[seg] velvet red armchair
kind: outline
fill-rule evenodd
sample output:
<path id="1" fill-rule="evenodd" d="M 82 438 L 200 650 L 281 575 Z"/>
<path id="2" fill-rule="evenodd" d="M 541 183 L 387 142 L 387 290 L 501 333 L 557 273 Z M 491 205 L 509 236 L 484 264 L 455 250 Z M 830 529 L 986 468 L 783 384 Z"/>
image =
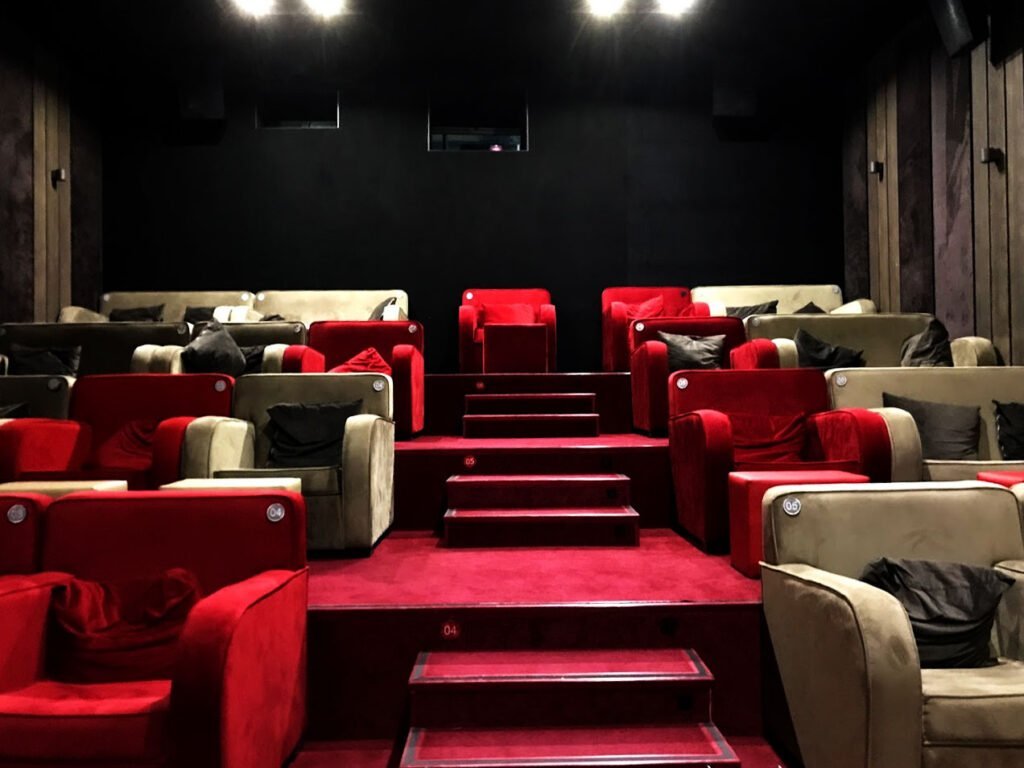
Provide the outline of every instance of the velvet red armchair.
<path id="1" fill-rule="evenodd" d="M 216 431 L 248 429 L 230 418 L 233 387 L 232 378 L 217 374 L 174 375 L 170 374 L 127 374 L 84 377 L 72 389 L 69 420 L 19 419 L 0 424 L 0 482 L 19 480 L 126 479 L 131 489 L 155 488 L 182 478 L 183 468 L 189 464 L 189 452 L 203 457 L 192 462 L 192 467 L 209 458 L 209 442 Z"/>
<path id="2" fill-rule="evenodd" d="M 602 293 L 602 366 L 604 371 L 629 371 L 630 365 L 629 330 L 633 321 L 638 319 L 673 318 L 698 313 L 692 306 L 689 289 L 683 286 L 665 287 L 614 287 L 605 289 Z"/>
<path id="3" fill-rule="evenodd" d="M 876 482 L 889 482 L 891 473 L 891 442 L 883 416 L 864 409 L 829 410 L 829 397 L 822 372 L 809 369 L 764 370 L 679 371 L 668 379 L 670 456 L 679 526 L 708 550 L 721 551 L 728 547 L 728 474 L 733 471 L 788 470 L 840 470 L 866 475 Z"/>
<path id="4" fill-rule="evenodd" d="M 686 317 L 682 318 L 661 318 L 632 322 L 629 331 L 629 347 L 631 355 L 631 377 L 633 420 L 635 429 L 652 434 L 665 434 L 668 423 L 668 390 L 669 366 L 667 345 L 657 336 L 659 332 L 696 336 L 725 335 L 723 368 L 747 367 L 737 364 L 732 357 L 737 349 L 747 344 L 744 327 L 741 319 L 726 317 Z"/>
<path id="5" fill-rule="evenodd" d="M 464 292 L 459 314 L 459 336 L 460 370 L 464 373 L 554 372 L 556 368 L 557 350 L 557 325 L 556 310 L 551 301 L 550 293 L 543 289 L 470 289 Z M 502 337 L 508 337 L 510 343 L 500 344 L 486 344 L 486 328 L 490 325 L 503 326 Z"/>
<path id="6" fill-rule="evenodd" d="M 378 365 L 382 362 L 387 366 L 371 370 L 391 375 L 394 385 L 394 415 L 396 430 L 404 437 L 422 432 L 424 424 L 425 365 L 424 360 L 424 328 L 419 322 L 322 322 L 311 325 L 309 345 L 325 357 L 325 370 L 330 371 L 344 364 L 372 347 L 379 356 Z"/>
<path id="7" fill-rule="evenodd" d="M 71 495 L 53 503 L 48 510 L 40 560 L 41 574 L 0 579 L 0 658 L 11 663 L 0 664 L 0 766 L 119 766 L 175 768 L 281 768 L 298 744 L 305 718 L 307 583 L 303 497 L 285 492 L 240 492 L 194 493 L 164 492 Z M 140 580 L 151 580 L 169 569 L 183 569 L 198 586 L 199 598 L 164 639 L 156 653 L 170 674 L 154 680 L 146 676 L 151 668 L 119 649 L 108 653 L 121 654 L 101 682 L 83 681 L 71 665 L 66 646 L 53 628 L 51 610 L 82 580 L 97 581 L 122 594 Z"/>

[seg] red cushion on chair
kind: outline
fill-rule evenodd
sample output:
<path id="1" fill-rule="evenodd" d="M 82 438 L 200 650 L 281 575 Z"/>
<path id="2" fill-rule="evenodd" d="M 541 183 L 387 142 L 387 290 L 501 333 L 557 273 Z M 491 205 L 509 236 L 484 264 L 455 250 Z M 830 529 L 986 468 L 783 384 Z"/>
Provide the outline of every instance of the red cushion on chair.
<path id="1" fill-rule="evenodd" d="M 492 304 L 481 306 L 482 324 L 509 324 L 516 325 L 537 323 L 537 310 L 534 306 L 527 304 Z"/>
<path id="2" fill-rule="evenodd" d="M 102 467 L 131 469 L 141 471 L 148 470 L 152 464 L 153 442 L 159 422 L 147 419 L 137 419 L 125 423 L 122 427 L 97 446 L 92 461 L 93 465 Z M 116 407 L 115 403 L 110 407 Z"/>
<path id="3" fill-rule="evenodd" d="M 658 295 L 640 303 L 626 305 L 625 311 L 627 319 L 632 320 L 647 320 L 664 316 L 665 308 L 664 296 Z"/>
<path id="4" fill-rule="evenodd" d="M 344 363 L 332 369 L 330 373 L 372 372 L 392 375 L 392 368 L 373 346 L 364 350 Z"/>
<path id="5" fill-rule="evenodd" d="M 730 414 L 730 422 L 733 430 L 734 462 L 738 464 L 785 462 L 797 462 L 801 461 L 805 443 L 805 416 L 779 416 L 757 413 L 745 414 Z"/>
<path id="6" fill-rule="evenodd" d="M 175 567 L 154 578 L 135 579 L 114 585 L 76 579 L 55 590 L 52 607 L 54 633 L 50 657 L 50 670 L 53 677 L 64 682 L 81 683 L 120 682 L 171 678 L 177 641 L 189 611 L 200 599 L 201 589 L 195 574 Z"/>

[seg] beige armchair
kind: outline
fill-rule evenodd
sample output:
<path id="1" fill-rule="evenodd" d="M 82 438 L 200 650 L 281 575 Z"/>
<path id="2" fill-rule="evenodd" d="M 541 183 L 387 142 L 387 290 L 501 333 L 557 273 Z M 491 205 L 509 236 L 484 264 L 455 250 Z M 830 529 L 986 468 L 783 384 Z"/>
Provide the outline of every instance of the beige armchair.
<path id="1" fill-rule="evenodd" d="M 867 408 L 881 413 L 889 428 L 892 451 L 892 480 L 897 481 L 935 481 L 974 480 L 981 471 L 1024 471 L 1024 462 L 1001 460 L 993 402 L 1024 402 L 1024 367 L 984 367 L 979 368 L 901 368 L 841 369 L 826 373 L 831 402 L 834 408 Z M 923 460 L 918 429 L 910 414 L 903 410 L 883 407 L 883 392 L 919 400 L 979 407 L 981 421 L 977 461 Z"/>
<path id="2" fill-rule="evenodd" d="M 98 312 L 78 306 L 69 306 L 62 308 L 57 322 L 73 323 L 108 322 L 112 310 L 163 305 L 163 322 L 182 322 L 189 307 L 213 307 L 218 309 L 220 322 L 240 322 L 259 319 L 252 311 L 255 295 L 248 291 L 167 291 L 145 292 L 112 292 L 103 294 Z"/>
<path id="3" fill-rule="evenodd" d="M 779 300 L 778 313 L 784 315 L 793 313 L 812 302 L 826 312 L 834 314 L 861 314 L 877 312 L 875 305 L 871 300 L 863 299 L 844 303 L 842 291 L 838 285 L 811 285 L 768 285 L 712 286 L 693 288 L 691 292 L 692 302 L 708 304 L 712 315 L 724 315 L 727 307 L 751 306 Z"/>
<path id="4" fill-rule="evenodd" d="M 250 464 L 214 472 L 216 478 L 300 477 L 307 504 L 308 545 L 311 550 L 371 549 L 393 522 L 394 433 L 391 377 L 379 374 L 260 374 L 243 377 L 236 382 L 233 415 L 254 425 L 254 447 Z M 362 413 L 347 420 L 341 456 L 334 466 L 280 469 L 267 467 L 270 441 L 265 431 L 269 421 L 268 408 L 281 402 L 302 403 L 352 402 L 362 400 Z"/>
<path id="5" fill-rule="evenodd" d="M 408 294 L 403 290 L 384 290 L 262 291 L 256 294 L 255 309 L 264 316 L 279 315 L 290 321 L 299 321 L 308 326 L 320 321 L 366 321 L 380 303 L 391 298 L 396 298 L 395 304 L 385 309 L 384 321 L 395 321 L 407 319 L 409 310 Z"/>
<path id="6" fill-rule="evenodd" d="M 1012 491 L 985 483 L 965 483 L 779 487 L 764 497 L 765 562 L 762 566 L 764 610 L 806 768 L 1015 768 L 1024 765 L 1024 557 L 1019 501 Z M 980 669 L 921 669 L 910 623 L 903 608 L 893 596 L 857 580 L 867 563 L 881 556 L 949 561 L 997 567 L 1018 581 L 1004 597 L 992 637 L 998 665 Z"/>

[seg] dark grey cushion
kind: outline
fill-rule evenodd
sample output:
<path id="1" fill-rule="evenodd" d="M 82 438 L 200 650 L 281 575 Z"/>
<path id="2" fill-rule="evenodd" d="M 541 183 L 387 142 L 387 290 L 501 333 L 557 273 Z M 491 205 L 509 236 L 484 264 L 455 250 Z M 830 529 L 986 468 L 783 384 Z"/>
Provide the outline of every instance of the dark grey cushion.
<path id="1" fill-rule="evenodd" d="M 184 315 L 184 321 L 191 324 L 195 324 L 209 322 L 214 320 L 215 307 L 211 306 L 197 307 L 190 306 L 186 308 Z"/>
<path id="2" fill-rule="evenodd" d="M 728 316 L 744 319 L 751 316 L 769 314 L 777 314 L 779 301 L 775 300 L 766 303 L 755 305 L 736 307 L 727 307 L 726 312 Z"/>
<path id="3" fill-rule="evenodd" d="M 658 338 L 665 343 L 668 349 L 668 364 L 670 373 L 681 370 L 710 369 L 721 369 L 724 356 L 724 349 L 725 335 L 719 335 L 706 337 L 675 334 L 658 331 Z"/>
<path id="4" fill-rule="evenodd" d="M 1003 595 L 1014 583 L 1014 579 L 991 568 L 946 562 L 880 559 L 869 563 L 861 577 L 863 581 L 895 596 L 907 612 L 918 649 L 921 666 L 925 668 L 971 668 L 989 666 L 994 663 L 989 645 L 996 612 Z"/>
<path id="5" fill-rule="evenodd" d="M 838 368 L 856 368 L 865 366 L 862 351 L 855 350 L 841 346 L 832 345 L 816 337 L 803 329 L 799 329 L 794 338 L 794 342 L 797 348 L 799 366 L 803 368 L 818 368 L 824 370 Z"/>
<path id="6" fill-rule="evenodd" d="M 116 322 L 161 322 L 163 314 L 164 304 L 147 307 L 142 307 L 118 309 L 114 309 L 110 311 L 109 320 Z"/>
<path id="7" fill-rule="evenodd" d="M 244 374 L 257 374 L 262 372 L 263 363 L 266 345 L 256 345 L 252 346 L 242 346 L 240 349 L 245 359 L 245 363 Z"/>
<path id="8" fill-rule="evenodd" d="M 902 346 L 901 355 L 901 367 L 953 367 L 953 359 L 949 334 L 944 325 L 938 319 L 932 319 L 925 330 L 907 339 Z"/>
<path id="9" fill-rule="evenodd" d="M 1024 404 L 1018 403 L 1002 403 L 994 401 L 998 442 L 1002 459 L 1009 461 L 1024 461 Z"/>
<path id="10" fill-rule="evenodd" d="M 238 345 L 220 323 L 212 322 L 205 325 L 197 337 L 186 346 L 182 353 L 182 362 L 184 370 L 188 373 L 222 373 L 234 377 L 242 376 L 246 368 L 246 359 Z"/>
<path id="11" fill-rule="evenodd" d="M 978 447 L 980 436 L 980 409 L 975 406 L 963 406 L 916 400 L 883 392 L 883 406 L 899 408 L 910 413 L 918 428 L 922 446 L 923 458 L 933 460 L 957 460 L 972 461 L 978 459 Z"/>
<path id="12" fill-rule="evenodd" d="M 370 321 L 382 321 L 384 313 L 387 308 L 396 304 L 398 300 L 397 297 L 390 297 L 383 301 L 373 309 L 369 318 Z"/>
<path id="13" fill-rule="evenodd" d="M 794 314 L 827 314 L 827 312 L 813 302 L 810 302 L 797 310 Z"/>
<path id="14" fill-rule="evenodd" d="M 362 400 L 345 403 L 279 403 L 268 408 L 269 421 L 266 428 L 266 434 L 270 441 L 268 464 L 270 468 L 295 467 L 335 467 L 341 463 L 345 426 L 348 419 L 361 412 L 362 404 Z"/>
<path id="15" fill-rule="evenodd" d="M 12 343 L 7 354 L 9 375 L 38 375 L 77 376 L 81 357 L 82 346 L 41 348 Z"/>
<path id="16" fill-rule="evenodd" d="M 28 404 L 21 402 L 19 403 L 0 404 L 0 419 L 19 418 L 25 417 L 29 415 Z"/>

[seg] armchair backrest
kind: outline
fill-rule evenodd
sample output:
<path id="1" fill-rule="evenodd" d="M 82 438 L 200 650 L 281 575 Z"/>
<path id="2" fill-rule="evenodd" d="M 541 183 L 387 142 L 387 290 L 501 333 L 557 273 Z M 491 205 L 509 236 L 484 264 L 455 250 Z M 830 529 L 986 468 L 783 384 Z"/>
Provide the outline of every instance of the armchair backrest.
<path id="1" fill-rule="evenodd" d="M 49 497 L 37 494 L 17 493 L 0 493 L 0 575 L 15 574 L 29 574 L 39 571 L 39 550 L 43 525 L 42 516 L 52 500 Z"/>
<path id="2" fill-rule="evenodd" d="M 309 345 L 325 356 L 327 371 L 342 364 L 371 346 L 390 364 L 394 347 L 400 345 L 412 345 L 422 353 L 424 349 L 424 328 L 419 322 L 325 322 L 312 324 L 309 334 Z"/>
<path id="3" fill-rule="evenodd" d="M 119 322 L 115 323 L 45 323 L 5 324 L 0 328 L 0 354 L 8 354 L 12 344 L 44 348 L 81 347 L 81 357 L 78 372 L 79 377 L 92 375 L 126 373 L 130 370 L 133 353 L 137 347 L 145 345 L 169 346 L 174 345 L 185 346 L 189 340 L 188 326 L 184 323 Z"/>
<path id="4" fill-rule="evenodd" d="M 728 366 L 729 352 L 734 348 L 746 342 L 746 335 L 742 320 L 729 317 L 701 317 L 697 318 L 661 318 L 632 322 L 630 329 L 630 341 L 629 348 L 631 352 L 641 345 L 649 341 L 659 341 L 658 332 L 704 337 L 709 336 L 724 335 L 724 366 Z"/>
<path id="5" fill-rule="evenodd" d="M 109 316 L 113 309 L 126 309 L 163 305 L 163 323 L 183 322 L 187 308 L 230 306 L 243 306 L 252 307 L 255 299 L 253 292 L 240 290 L 236 291 L 170 291 L 148 292 L 113 292 L 102 294 L 99 313 Z"/>
<path id="6" fill-rule="evenodd" d="M 304 322 L 257 322 L 255 323 L 230 323 L 223 326 L 228 333 L 240 347 L 279 344 L 292 345 L 303 345 L 307 343 L 308 332 Z"/>
<path id="7" fill-rule="evenodd" d="M 69 413 L 71 389 L 75 379 L 57 376 L 0 376 L 0 406 L 12 405 L 22 403 L 26 406 L 25 416 L 36 418 L 66 419 Z"/>
<path id="8" fill-rule="evenodd" d="M 230 377 L 219 374 L 196 374 L 185 376 L 169 374 L 124 374 L 119 375 L 87 377 L 78 381 L 72 391 L 70 419 L 91 425 L 94 446 L 98 446 L 127 423 L 134 420 L 158 421 L 179 416 L 231 416 L 233 381 Z"/>
<path id="9" fill-rule="evenodd" d="M 632 286 L 630 287 L 614 287 L 605 289 L 602 293 L 602 313 L 607 314 L 610 310 L 612 303 L 621 302 L 629 304 L 637 304 L 651 299 L 659 295 L 663 297 L 666 316 L 676 316 L 692 303 L 690 289 L 681 286 L 651 287 Z"/>
<path id="10" fill-rule="evenodd" d="M 844 304 L 841 289 L 836 285 L 797 285 L 702 286 L 692 289 L 691 294 L 693 303 L 718 303 L 730 307 L 739 307 L 756 305 L 778 300 L 778 314 L 790 314 L 812 302 L 828 313 Z"/>
<path id="11" fill-rule="evenodd" d="M 770 564 L 802 563 L 856 579 L 868 563 L 880 557 L 935 560 L 989 566 L 1001 561 L 1024 559 L 1024 542 L 1017 496 L 1010 489 L 982 483 L 958 482 L 831 486 L 797 486 L 772 489 L 764 498 L 764 558 Z"/>
<path id="12" fill-rule="evenodd" d="M 1001 460 L 993 401 L 1006 402 L 1024 402 L 1024 367 L 980 368 L 908 368 L 844 369 L 827 372 L 827 380 L 831 400 L 835 408 L 879 408 L 883 406 L 883 392 L 919 400 L 965 406 L 977 406 L 980 411 L 981 423 L 978 450 L 978 460 Z"/>
<path id="13" fill-rule="evenodd" d="M 86 579 L 113 581 L 155 574 L 170 568 L 184 568 L 194 573 L 207 593 L 268 570 L 296 570 L 306 566 L 305 505 L 300 495 L 282 491 L 233 491 L 201 492 L 171 491 L 72 494 L 54 502 L 47 511 L 41 558 L 42 570 L 67 572 Z"/>
<path id="14" fill-rule="evenodd" d="M 749 339 L 792 339 L 798 330 L 802 329 L 816 337 L 831 344 L 863 351 L 866 364 L 871 367 L 891 367 L 900 365 L 902 345 L 906 339 L 925 330 L 934 318 L 928 314 L 866 314 L 858 315 L 763 315 L 752 317 L 745 320 Z"/>
<path id="15" fill-rule="evenodd" d="M 471 288 L 463 292 L 462 303 L 466 305 L 480 306 L 490 304 L 528 304 L 537 307 L 552 303 L 550 292 L 544 289 L 487 289 Z"/>
<path id="16" fill-rule="evenodd" d="M 286 320 L 302 322 L 308 326 L 320 321 L 367 321 L 375 308 L 382 302 L 394 297 L 398 306 L 407 317 L 409 309 L 409 295 L 403 290 L 391 290 L 277 291 L 262 291 L 256 294 L 255 309 L 263 315 L 282 315 Z"/>
<path id="17" fill-rule="evenodd" d="M 736 413 L 783 416 L 822 412 L 828 409 L 828 394 L 823 373 L 810 369 L 765 369 L 759 370 L 682 371 L 672 374 L 669 380 L 669 416 L 673 416 L 699 410 L 716 410 L 728 415 Z"/>
<path id="18" fill-rule="evenodd" d="M 235 386 L 233 417 L 251 422 L 255 428 L 255 460 L 258 467 L 265 466 L 270 447 L 265 428 L 269 422 L 268 409 L 277 403 L 303 403 L 307 404 L 362 402 L 362 413 L 376 415 L 389 420 L 393 419 L 393 386 L 390 376 L 373 373 L 355 373 L 351 374 L 260 374 L 241 377 Z"/>

